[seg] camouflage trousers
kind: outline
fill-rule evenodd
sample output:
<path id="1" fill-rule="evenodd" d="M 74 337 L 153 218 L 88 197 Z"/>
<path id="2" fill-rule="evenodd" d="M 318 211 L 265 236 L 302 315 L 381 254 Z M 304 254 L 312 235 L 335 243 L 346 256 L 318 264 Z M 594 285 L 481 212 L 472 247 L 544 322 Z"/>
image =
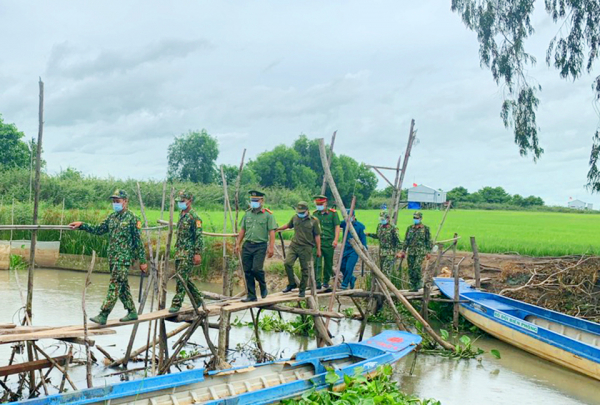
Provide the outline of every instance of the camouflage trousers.
<path id="1" fill-rule="evenodd" d="M 421 254 L 413 255 L 409 254 L 407 257 L 408 268 L 408 272 L 410 283 L 410 290 L 417 290 L 421 288 L 422 284 L 422 264 L 425 258 L 426 254 Z"/>
<path id="2" fill-rule="evenodd" d="M 197 305 L 199 305 L 202 301 L 202 296 L 200 292 L 193 282 L 190 280 L 193 267 L 193 261 L 190 259 L 186 260 L 175 260 L 176 270 L 176 274 L 179 274 L 182 278 L 175 276 L 176 282 L 176 293 L 172 301 L 172 306 L 177 307 L 181 307 L 182 304 L 186 295 L 186 286 L 192 295 Z"/>
<path id="3" fill-rule="evenodd" d="M 391 255 L 387 256 L 380 256 L 380 268 L 389 279 L 392 276 L 396 277 L 395 270 L 395 264 L 396 260 L 394 255 Z"/>
<path id="4" fill-rule="evenodd" d="M 109 313 L 112 311 L 117 301 L 117 298 L 122 302 L 125 309 L 130 312 L 135 310 L 135 305 L 131 293 L 128 278 L 129 267 L 121 264 L 111 264 L 111 275 L 107 295 L 101 308 L 101 312 Z"/>

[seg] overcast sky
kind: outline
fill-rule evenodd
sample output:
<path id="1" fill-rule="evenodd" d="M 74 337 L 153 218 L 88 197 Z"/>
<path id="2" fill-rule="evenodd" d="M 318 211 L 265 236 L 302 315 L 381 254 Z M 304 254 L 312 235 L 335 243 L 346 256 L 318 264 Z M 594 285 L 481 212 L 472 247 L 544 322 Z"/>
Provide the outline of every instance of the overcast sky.
<path id="1" fill-rule="evenodd" d="M 167 147 L 180 133 L 205 128 L 219 140 L 220 151 L 218 163 L 238 164 L 244 146 L 250 158 L 281 143 L 291 144 L 300 133 L 329 140 L 334 130 L 338 130 L 335 151 L 367 163 L 394 166 L 405 147 L 411 118 L 415 118 L 419 141 L 413 150 L 405 184 L 420 183 L 447 190 L 462 184 L 472 192 L 483 186 L 503 186 L 510 194 L 539 195 L 549 204 L 565 205 L 570 196 L 600 206 L 600 196 L 588 194 L 584 188 L 592 136 L 598 124 L 589 74 L 575 83 L 559 79 L 556 71 L 545 65 L 545 48 L 558 29 L 544 12 L 541 0 L 535 17 L 536 35 L 528 44 L 528 50 L 538 58 L 538 65 L 528 75 L 543 87 L 538 117 L 544 154 L 539 163 L 519 156 L 511 131 L 504 129 L 499 115 L 503 89 L 496 86 L 488 70 L 480 68 L 476 38 L 450 10 L 450 1 L 211 1 L 51 1 L 0 1 L 0 111 L 6 122 L 14 123 L 30 137 L 37 135 L 38 75 L 44 80 L 46 89 L 44 150 L 49 172 L 55 173 L 70 166 L 90 175 L 162 179 L 167 171 Z"/>

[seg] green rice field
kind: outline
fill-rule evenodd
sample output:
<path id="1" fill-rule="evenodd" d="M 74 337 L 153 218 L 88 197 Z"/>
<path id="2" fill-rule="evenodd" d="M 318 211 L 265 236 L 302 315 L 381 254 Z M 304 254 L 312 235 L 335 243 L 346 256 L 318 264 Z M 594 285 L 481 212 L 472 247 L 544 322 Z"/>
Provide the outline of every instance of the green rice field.
<path id="1" fill-rule="evenodd" d="M 450 239 L 455 231 L 461 236 L 458 246 L 460 250 L 470 250 L 469 236 L 476 236 L 480 252 L 493 253 L 514 253 L 533 256 L 555 256 L 577 254 L 591 254 L 600 255 L 600 215 L 575 213 L 515 211 L 461 210 L 451 210 L 438 240 Z M 91 254 L 92 249 L 100 253 L 106 249 L 106 238 L 101 238 L 81 232 L 68 231 L 63 234 L 61 249 L 62 253 Z M 109 210 L 67 210 L 64 214 L 63 223 L 79 220 L 90 222 L 99 222 L 108 215 Z M 214 232 L 223 232 L 223 211 L 199 211 L 205 229 Z M 375 232 L 379 219 L 379 210 L 359 210 L 356 217 L 367 226 L 367 232 Z M 46 207 L 40 212 L 40 224 L 60 224 L 62 214 L 60 209 Z M 431 210 L 424 212 L 424 223 L 430 227 L 434 237 L 444 212 Z M 30 208 L 20 205 L 15 211 L 15 224 L 28 224 L 31 220 Z M 412 223 L 412 211 L 403 210 L 398 221 L 401 236 L 403 237 L 406 227 Z M 291 210 L 273 210 L 279 225 L 285 224 L 295 213 Z M 8 206 L 0 207 L 0 224 L 11 224 L 11 213 Z M 58 231 L 41 231 L 39 235 L 40 240 L 58 240 L 59 235 Z M 159 210 L 147 210 L 148 219 L 152 226 L 160 216 Z M 13 239 L 29 239 L 29 232 L 20 231 L 13 234 Z M 8 240 L 11 232 L 3 231 L 0 235 L 0 240 Z M 288 231 L 283 234 L 286 239 L 291 238 L 292 232 Z M 368 239 L 369 244 L 374 244 L 378 241 Z M 228 220 L 228 232 L 232 228 Z M 133 209 L 135 213 L 139 215 L 139 210 Z M 179 214 L 175 213 L 175 221 Z"/>
<path id="2" fill-rule="evenodd" d="M 600 215 L 542 212 L 515 211 L 451 210 L 448 215 L 438 240 L 451 239 L 455 231 L 461 238 L 458 245 L 460 250 L 471 250 L 469 236 L 475 236 L 480 252 L 493 253 L 514 253 L 533 256 L 553 256 L 577 254 L 600 254 Z M 223 212 L 200 212 L 205 229 L 215 232 L 223 232 Z M 379 219 L 379 210 L 359 210 L 356 214 L 358 220 L 365 224 L 368 232 L 375 232 Z M 432 238 L 436 233 L 443 216 L 443 211 L 424 211 L 423 223 L 431 227 Z M 406 228 L 412 223 L 412 211 L 402 210 L 398 221 L 398 225 L 402 238 Z M 295 214 L 292 210 L 273 211 L 279 225 L 283 225 Z M 149 221 L 154 221 L 160 217 L 159 211 L 148 211 Z M 369 239 L 368 243 L 377 243 L 373 240 Z"/>

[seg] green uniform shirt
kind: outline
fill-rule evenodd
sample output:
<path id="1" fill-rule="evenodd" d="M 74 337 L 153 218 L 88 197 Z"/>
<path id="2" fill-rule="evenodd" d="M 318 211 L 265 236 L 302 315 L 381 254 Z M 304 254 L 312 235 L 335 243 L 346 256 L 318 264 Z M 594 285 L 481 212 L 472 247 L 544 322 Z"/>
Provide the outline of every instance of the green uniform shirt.
<path id="1" fill-rule="evenodd" d="M 408 251 L 408 255 L 425 255 L 431 251 L 432 247 L 432 242 L 429 227 L 421 224 L 417 225 L 410 225 L 407 229 L 403 246 L 403 251 Z"/>
<path id="2" fill-rule="evenodd" d="M 287 225 L 289 229 L 294 229 L 295 233 L 291 243 L 300 246 L 316 246 L 315 237 L 321 234 L 319 222 L 315 217 L 308 215 L 304 218 L 297 217 L 299 215 L 294 215 Z"/>
<path id="3" fill-rule="evenodd" d="M 203 248 L 203 236 L 202 221 L 195 211 L 191 210 L 180 216 L 177 226 L 177 238 L 175 246 L 175 259 L 189 259 L 195 255 L 201 255 Z"/>
<path id="4" fill-rule="evenodd" d="M 109 262 L 111 266 L 116 264 L 126 266 L 130 266 L 138 259 L 141 265 L 146 263 L 146 257 L 143 243 L 141 237 L 141 223 L 137 216 L 128 210 L 122 210 L 124 211 L 111 213 L 100 225 L 96 226 L 84 223 L 80 227 L 80 229 L 89 233 L 97 235 L 109 234 L 108 255 Z"/>
<path id="5" fill-rule="evenodd" d="M 400 248 L 402 244 L 400 240 L 397 228 L 394 225 L 390 224 L 385 225 L 379 224 L 377 229 L 377 233 L 373 234 L 367 234 L 371 237 L 380 241 L 380 246 L 379 248 L 380 256 L 391 256 L 395 255 Z"/>
<path id="6" fill-rule="evenodd" d="M 316 210 L 313 214 L 318 220 L 320 224 L 321 230 L 321 234 L 322 240 L 327 241 L 333 241 L 335 237 L 335 228 L 340 225 L 340 221 L 339 217 L 337 213 L 334 209 L 325 209 L 327 210 L 320 211 Z"/>
<path id="7" fill-rule="evenodd" d="M 269 232 L 276 229 L 278 227 L 275 219 L 271 212 L 263 208 L 259 210 L 247 210 L 245 216 L 241 219 L 240 227 L 245 230 L 245 236 L 244 240 L 255 243 L 268 242 Z"/>

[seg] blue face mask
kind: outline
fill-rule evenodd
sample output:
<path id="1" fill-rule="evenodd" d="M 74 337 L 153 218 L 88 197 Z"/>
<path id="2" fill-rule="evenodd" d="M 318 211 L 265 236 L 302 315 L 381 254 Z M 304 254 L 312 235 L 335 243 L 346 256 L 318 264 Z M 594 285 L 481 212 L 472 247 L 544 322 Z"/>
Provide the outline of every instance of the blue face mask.
<path id="1" fill-rule="evenodd" d="M 413 219 L 414 224 L 417 225 L 421 223 L 421 220 L 419 219 Z"/>
<path id="2" fill-rule="evenodd" d="M 307 212 L 298 212 L 297 214 L 299 218 L 305 218 L 307 216 Z"/>
<path id="3" fill-rule="evenodd" d="M 259 201 L 252 201 L 251 200 L 250 205 L 252 209 L 256 209 L 260 208 L 261 205 Z"/>
<path id="4" fill-rule="evenodd" d="M 318 211 L 323 211 L 325 208 L 325 206 L 323 205 L 317 205 L 316 208 Z"/>
<path id="5" fill-rule="evenodd" d="M 123 209 L 123 204 L 121 203 L 112 203 L 113 208 L 115 212 L 121 212 Z"/>
<path id="6" fill-rule="evenodd" d="M 182 201 L 179 201 L 178 204 L 178 208 L 182 211 L 187 209 L 187 203 Z"/>
<path id="7" fill-rule="evenodd" d="M 380 222 L 382 225 L 386 225 L 388 224 L 388 220 L 386 219 L 381 219 Z"/>

